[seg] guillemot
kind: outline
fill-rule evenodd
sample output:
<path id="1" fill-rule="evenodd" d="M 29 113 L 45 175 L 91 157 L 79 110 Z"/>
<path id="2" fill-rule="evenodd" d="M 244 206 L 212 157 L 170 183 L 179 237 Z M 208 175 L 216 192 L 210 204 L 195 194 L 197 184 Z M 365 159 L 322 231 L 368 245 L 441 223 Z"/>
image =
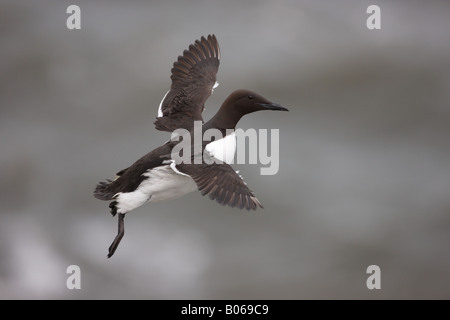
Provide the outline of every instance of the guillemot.
<path id="1" fill-rule="evenodd" d="M 99 183 L 96 187 L 94 193 L 95 198 L 111 202 L 109 206 L 114 217 L 118 213 L 118 234 L 109 248 L 108 259 L 114 254 L 124 234 L 124 215 L 147 202 L 168 200 L 180 197 L 196 190 L 221 204 L 248 210 L 255 210 L 262 205 L 237 172 L 229 164 L 230 153 L 233 157 L 236 144 L 234 136 L 227 133 L 234 128 L 243 115 L 262 110 L 272 110 L 289 111 L 284 107 L 271 101 L 252 91 L 240 89 L 231 93 L 214 116 L 202 126 L 202 133 L 212 128 L 223 133 L 223 139 L 219 140 L 202 142 L 200 151 L 219 161 L 195 163 L 178 163 L 173 159 L 172 150 L 179 142 L 171 140 L 143 156 L 129 167 L 118 172 L 115 179 Z M 204 109 L 204 103 L 218 85 L 216 77 L 220 61 L 220 49 L 215 35 L 208 35 L 190 45 L 174 63 L 171 72 L 172 87 L 165 95 L 158 108 L 158 117 L 154 123 L 156 130 L 172 132 L 181 129 L 193 132 L 195 121 L 203 123 L 202 113 Z M 233 151 L 228 153 L 226 158 L 222 158 L 221 151 L 224 145 Z"/>

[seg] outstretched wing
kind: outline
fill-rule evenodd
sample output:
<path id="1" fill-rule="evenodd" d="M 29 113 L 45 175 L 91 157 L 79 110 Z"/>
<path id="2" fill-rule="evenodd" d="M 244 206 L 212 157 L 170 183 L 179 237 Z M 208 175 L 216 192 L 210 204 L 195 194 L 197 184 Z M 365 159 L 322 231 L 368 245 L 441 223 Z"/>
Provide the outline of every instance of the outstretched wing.
<path id="1" fill-rule="evenodd" d="M 171 78 L 172 82 L 171 89 L 167 92 L 160 105 L 158 112 L 158 117 L 154 123 L 157 130 L 166 131 L 172 131 L 179 128 L 190 130 L 193 126 L 193 121 L 203 121 L 201 114 L 204 108 L 204 103 L 211 94 L 216 85 L 216 75 L 219 67 L 220 59 L 220 49 L 215 35 L 208 35 L 208 38 L 203 37 L 192 44 L 183 53 L 173 65 Z"/>
<path id="2" fill-rule="evenodd" d="M 233 169 L 229 164 L 218 164 L 214 163 L 212 164 L 180 164 L 176 165 L 176 168 L 183 173 L 188 174 L 195 182 L 202 195 L 207 195 L 208 193 L 210 199 L 215 200 L 220 204 L 232 207 L 237 207 L 241 209 L 256 210 L 258 206 L 263 208 L 259 201 L 240 176 Z"/>

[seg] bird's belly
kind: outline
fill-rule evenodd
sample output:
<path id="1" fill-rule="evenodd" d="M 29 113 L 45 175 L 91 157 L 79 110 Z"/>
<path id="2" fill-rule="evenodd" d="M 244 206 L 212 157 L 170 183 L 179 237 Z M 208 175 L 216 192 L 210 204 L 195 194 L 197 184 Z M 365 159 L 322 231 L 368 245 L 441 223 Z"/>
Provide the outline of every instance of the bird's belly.
<path id="1" fill-rule="evenodd" d="M 149 177 L 142 182 L 138 188 L 143 193 L 150 196 L 148 202 L 154 202 L 174 199 L 185 195 L 198 189 L 192 178 L 188 176 L 179 174 L 175 172 L 168 165 L 154 168 L 143 175 Z"/>
<path id="2" fill-rule="evenodd" d="M 178 174 L 168 165 L 154 168 L 143 174 L 146 178 L 141 183 L 135 191 L 124 193 L 118 193 L 116 197 L 118 212 L 121 213 L 125 213 L 137 208 L 148 202 L 154 202 L 174 199 L 185 195 L 198 189 L 192 178 L 186 175 Z"/>

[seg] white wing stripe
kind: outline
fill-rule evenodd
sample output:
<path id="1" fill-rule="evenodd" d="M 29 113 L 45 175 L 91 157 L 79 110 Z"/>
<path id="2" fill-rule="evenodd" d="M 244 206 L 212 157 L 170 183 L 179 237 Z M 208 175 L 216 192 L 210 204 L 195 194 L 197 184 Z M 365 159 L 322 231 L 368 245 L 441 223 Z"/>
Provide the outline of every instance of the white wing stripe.
<path id="1" fill-rule="evenodd" d="M 162 117 L 163 115 L 161 108 L 162 109 L 163 100 L 164 101 L 166 97 L 170 90 L 168 91 L 167 91 L 160 103 L 159 105 L 158 112 L 158 117 Z"/>
<path id="2" fill-rule="evenodd" d="M 176 173 L 180 175 L 187 176 L 185 177 L 190 177 L 190 176 L 186 174 L 179 171 L 176 167 L 176 165 L 175 160 L 171 159 L 172 160 L 167 160 L 163 161 L 163 164 L 169 164 L 171 169 Z"/>
<path id="3" fill-rule="evenodd" d="M 211 93 L 213 93 L 215 88 L 217 88 L 219 86 L 219 82 L 218 84 L 217 80 L 213 86 Z"/>

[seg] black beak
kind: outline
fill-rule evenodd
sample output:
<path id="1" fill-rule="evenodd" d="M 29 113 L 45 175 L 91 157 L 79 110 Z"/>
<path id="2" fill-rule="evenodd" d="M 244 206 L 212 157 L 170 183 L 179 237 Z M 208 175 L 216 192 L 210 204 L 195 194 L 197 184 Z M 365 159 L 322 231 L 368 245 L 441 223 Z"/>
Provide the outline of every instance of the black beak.
<path id="1" fill-rule="evenodd" d="M 288 109 L 284 107 L 279 104 L 275 103 L 257 103 L 257 105 L 259 105 L 263 107 L 267 110 L 274 110 L 285 111 L 289 111 Z"/>

